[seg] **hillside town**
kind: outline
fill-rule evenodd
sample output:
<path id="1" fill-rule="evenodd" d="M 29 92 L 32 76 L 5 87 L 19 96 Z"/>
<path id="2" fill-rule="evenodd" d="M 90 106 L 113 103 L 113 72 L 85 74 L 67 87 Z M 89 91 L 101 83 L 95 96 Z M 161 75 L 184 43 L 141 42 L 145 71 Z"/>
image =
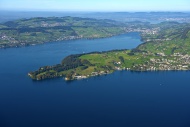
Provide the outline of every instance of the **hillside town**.
<path id="1" fill-rule="evenodd" d="M 190 55 L 183 55 L 179 53 L 174 53 L 173 55 L 167 56 L 163 53 L 159 53 L 163 55 L 159 57 L 156 57 L 150 58 L 150 61 L 147 61 L 143 64 L 135 64 L 131 69 L 131 70 L 148 71 L 166 70 L 189 70 L 190 68 Z"/>

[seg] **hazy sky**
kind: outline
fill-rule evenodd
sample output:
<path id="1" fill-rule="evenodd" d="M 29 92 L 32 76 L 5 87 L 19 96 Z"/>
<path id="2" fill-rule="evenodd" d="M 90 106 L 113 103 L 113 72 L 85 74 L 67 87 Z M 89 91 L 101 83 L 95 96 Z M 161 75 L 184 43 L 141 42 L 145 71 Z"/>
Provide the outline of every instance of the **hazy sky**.
<path id="1" fill-rule="evenodd" d="M 45 10 L 52 11 L 190 11 L 190 0 L 0 0 L 0 9 L 3 10 L 40 10 L 47 11 Z"/>

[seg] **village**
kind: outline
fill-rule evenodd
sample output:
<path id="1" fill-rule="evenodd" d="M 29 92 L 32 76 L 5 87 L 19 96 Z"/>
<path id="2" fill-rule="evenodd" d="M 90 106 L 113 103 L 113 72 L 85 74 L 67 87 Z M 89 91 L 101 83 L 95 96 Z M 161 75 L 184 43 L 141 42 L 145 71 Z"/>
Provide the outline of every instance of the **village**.
<path id="1" fill-rule="evenodd" d="M 169 56 L 167 56 L 163 53 L 158 53 L 161 54 L 161 57 L 158 58 L 154 57 L 156 58 L 151 58 L 150 61 L 146 61 L 146 64 L 136 64 L 131 68 L 132 70 L 147 71 L 152 71 L 167 70 L 165 71 L 170 70 L 189 70 L 190 68 L 190 55 L 183 55 L 179 53 L 174 53 L 173 55 Z"/>

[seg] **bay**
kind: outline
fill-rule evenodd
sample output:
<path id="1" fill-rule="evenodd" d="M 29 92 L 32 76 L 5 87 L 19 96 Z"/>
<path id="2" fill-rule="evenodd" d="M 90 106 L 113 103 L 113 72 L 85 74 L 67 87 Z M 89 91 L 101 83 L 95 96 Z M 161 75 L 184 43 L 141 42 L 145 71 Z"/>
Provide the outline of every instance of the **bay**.
<path id="1" fill-rule="evenodd" d="M 130 33 L 108 38 L 89 40 L 82 39 L 80 40 L 72 40 L 68 41 L 47 43 L 47 44 L 19 48 L 1 49 L 0 54 L 0 127 L 7 127 L 76 127 L 107 127 L 124 127 L 128 126 L 133 127 L 161 127 L 165 126 L 180 127 L 189 127 L 190 125 L 189 118 L 190 120 L 190 103 L 189 99 L 190 95 L 190 84 L 190 71 L 171 71 L 149 72 L 141 72 L 119 71 L 109 75 L 94 77 L 83 80 L 78 80 L 70 82 L 66 82 L 61 78 L 42 81 L 32 81 L 27 75 L 28 72 L 38 69 L 41 66 L 59 64 L 63 58 L 71 54 L 85 53 L 95 51 L 104 51 L 116 49 L 131 49 L 141 44 L 139 33 Z"/>

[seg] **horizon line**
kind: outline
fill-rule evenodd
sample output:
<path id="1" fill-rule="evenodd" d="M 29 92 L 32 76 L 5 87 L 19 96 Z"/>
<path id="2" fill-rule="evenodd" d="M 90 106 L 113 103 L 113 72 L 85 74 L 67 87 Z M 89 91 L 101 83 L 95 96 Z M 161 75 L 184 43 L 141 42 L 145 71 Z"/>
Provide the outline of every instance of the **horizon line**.
<path id="1" fill-rule="evenodd" d="M 122 13 L 126 12 L 130 13 L 141 12 L 150 12 L 148 13 L 155 12 L 166 12 L 164 13 L 169 12 L 174 13 L 174 12 L 178 13 L 176 12 L 190 12 L 190 10 L 170 10 L 172 11 L 164 10 L 151 10 L 153 11 L 149 10 L 151 11 L 146 10 L 148 11 L 144 10 L 138 10 L 134 11 L 136 10 L 133 10 L 129 11 L 131 10 L 119 11 L 120 10 L 116 11 L 106 11 L 100 10 L 102 11 L 95 10 L 97 11 L 93 10 L 95 11 L 91 10 L 79 10 L 81 11 L 77 10 L 27 10 L 19 9 L 15 9 L 9 10 L 11 9 L 7 10 L 9 9 L 0 9 L 0 11 L 8 11 L 13 12 L 11 11 L 22 12 L 69 12 L 82 13 L 80 12 L 86 13 L 84 12 L 89 13 Z"/>

